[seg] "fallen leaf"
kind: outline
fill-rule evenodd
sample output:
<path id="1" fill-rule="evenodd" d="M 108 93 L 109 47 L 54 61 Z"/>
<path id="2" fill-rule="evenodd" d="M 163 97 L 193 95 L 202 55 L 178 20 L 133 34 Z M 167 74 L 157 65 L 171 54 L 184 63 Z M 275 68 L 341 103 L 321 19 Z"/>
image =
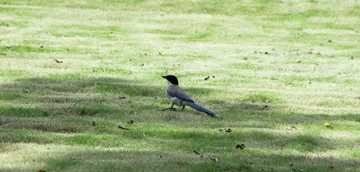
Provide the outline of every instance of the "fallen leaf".
<path id="1" fill-rule="evenodd" d="M 324 125 L 325 127 L 329 128 L 333 127 L 332 126 L 330 122 L 326 122 Z"/>
<path id="2" fill-rule="evenodd" d="M 195 154 L 200 155 L 200 153 L 195 150 L 194 149 Z"/>
<path id="3" fill-rule="evenodd" d="M 332 40 L 328 40 L 328 42 L 332 42 Z"/>
<path id="4" fill-rule="evenodd" d="M 127 122 L 129 124 L 134 124 L 134 120 L 129 120 L 131 121 Z"/>
<path id="5" fill-rule="evenodd" d="M 63 63 L 63 61 L 62 60 L 54 59 L 57 63 Z"/>
<path id="6" fill-rule="evenodd" d="M 118 99 L 125 99 L 127 97 L 123 96 L 119 96 Z"/>
<path id="7" fill-rule="evenodd" d="M 245 145 L 243 144 L 239 145 L 241 144 L 237 144 L 236 147 L 236 149 L 241 149 L 242 151 L 245 147 Z"/>
<path id="8" fill-rule="evenodd" d="M 231 130 L 230 128 L 225 131 L 228 133 L 232 132 L 232 128 Z"/>
<path id="9" fill-rule="evenodd" d="M 295 130 L 297 128 L 294 126 L 290 126 L 286 129 L 289 130 Z"/>
<path id="10" fill-rule="evenodd" d="M 204 79 L 207 80 L 211 77 L 209 76 L 208 76 Z"/>
<path id="11" fill-rule="evenodd" d="M 121 129 L 125 130 L 129 130 L 131 129 L 123 127 L 119 125 L 118 124 L 118 128 Z"/>
<path id="12" fill-rule="evenodd" d="M 322 55 L 320 51 L 319 51 L 315 54 Z"/>
<path id="13" fill-rule="evenodd" d="M 215 162 L 218 162 L 219 161 L 218 158 L 217 158 L 213 156 L 211 156 L 210 159 Z"/>

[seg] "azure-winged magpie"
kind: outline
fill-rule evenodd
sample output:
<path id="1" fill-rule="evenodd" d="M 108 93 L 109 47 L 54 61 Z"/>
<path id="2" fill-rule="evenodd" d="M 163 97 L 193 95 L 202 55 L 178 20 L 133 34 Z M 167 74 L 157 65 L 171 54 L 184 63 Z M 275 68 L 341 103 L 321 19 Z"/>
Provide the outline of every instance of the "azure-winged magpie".
<path id="1" fill-rule="evenodd" d="M 189 96 L 189 95 L 184 92 L 179 86 L 178 79 L 173 75 L 168 75 L 166 76 L 161 76 L 166 79 L 167 79 L 168 83 L 166 90 L 168 96 L 172 103 L 171 107 L 163 109 L 161 110 L 163 111 L 168 109 L 172 109 L 174 105 L 181 106 L 183 106 L 182 110 L 184 109 L 186 105 L 187 105 L 201 112 L 203 112 L 211 116 L 216 117 L 220 117 L 220 116 L 213 112 L 195 103 Z"/>

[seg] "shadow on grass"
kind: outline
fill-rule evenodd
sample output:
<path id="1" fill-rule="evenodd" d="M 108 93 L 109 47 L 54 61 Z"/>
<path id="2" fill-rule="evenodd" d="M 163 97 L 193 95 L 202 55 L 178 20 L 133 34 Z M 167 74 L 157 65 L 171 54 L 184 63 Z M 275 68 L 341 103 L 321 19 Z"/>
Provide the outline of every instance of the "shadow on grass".
<path id="1" fill-rule="evenodd" d="M 0 113 L 1 117 L 31 118 L 42 118 L 62 116 L 66 117 L 73 116 L 72 121 L 77 117 L 93 117 L 107 119 L 111 118 L 116 119 L 122 118 L 128 120 L 130 114 L 136 112 L 140 113 L 143 112 L 148 114 L 147 110 L 154 110 L 167 107 L 171 104 L 167 98 L 164 88 L 165 86 L 161 88 L 138 81 L 118 79 L 105 77 L 89 78 L 83 78 L 77 75 L 63 75 L 61 76 L 42 78 L 31 78 L 19 79 L 15 83 L 0 85 L 0 99 L 4 104 L 0 106 Z M 356 114 L 329 115 L 325 114 L 298 114 L 290 112 L 281 112 L 276 110 L 278 106 L 274 105 L 247 103 L 229 103 L 225 101 L 215 99 L 210 101 L 213 107 L 209 107 L 205 104 L 200 103 L 210 109 L 216 112 L 223 117 L 221 124 L 217 125 L 213 122 L 207 121 L 210 125 L 203 124 L 202 127 L 221 127 L 225 121 L 230 120 L 236 125 L 235 121 L 246 127 L 252 127 L 257 128 L 262 125 L 254 124 L 245 125 L 243 121 L 253 120 L 264 123 L 270 122 L 289 125 L 310 124 L 315 124 L 322 123 L 326 121 L 347 121 L 360 122 L 360 116 Z M 87 131 L 78 127 L 67 129 L 55 127 L 59 125 L 45 125 L 46 120 L 43 120 L 23 122 L 23 128 L 54 132 L 72 132 Z M 184 118 L 177 118 L 178 112 L 165 112 L 151 113 L 147 116 L 139 117 L 130 117 L 140 120 L 151 119 L 155 114 L 160 116 L 154 119 L 165 122 L 174 121 L 183 123 Z M 185 88 L 190 95 L 205 96 L 214 90 L 207 88 L 191 88 Z M 199 112 L 187 109 L 181 114 L 192 115 L 190 114 L 199 115 Z M 194 118 L 194 122 L 198 123 L 201 119 Z M 125 96 L 125 99 L 119 99 L 118 96 Z M 22 92 L 29 89 L 29 93 Z"/>
<path id="2" fill-rule="evenodd" d="M 81 76 L 75 75 L 65 75 L 61 76 L 44 78 L 33 78 L 19 79 L 14 83 L 0 85 L 0 100 L 10 102 L 28 104 L 45 103 L 45 105 L 52 104 L 60 104 L 65 103 L 70 104 L 76 102 L 97 103 L 97 104 L 110 102 L 111 100 L 116 99 L 120 96 L 124 96 L 128 99 L 136 98 L 141 99 L 162 97 L 167 98 L 165 91 L 166 86 L 164 81 L 164 87 L 157 87 L 143 82 L 105 77 L 89 78 L 81 78 Z M 188 93 L 193 93 L 199 96 L 205 95 L 213 91 L 207 88 L 187 88 Z M 136 105 L 140 107 L 144 104 L 140 103 Z M 43 110 L 49 107 L 43 106 Z"/>
<path id="3" fill-rule="evenodd" d="M 0 85 L 0 100 L 3 104 L 0 107 L 0 125 L 2 128 L 25 129 L 39 130 L 49 132 L 62 132 L 60 133 L 93 131 L 88 125 L 92 122 L 91 118 L 95 118 L 104 120 L 109 119 L 115 120 L 120 119 L 130 120 L 128 118 L 143 120 L 150 119 L 152 115 L 143 117 L 128 117 L 135 113 L 139 113 L 143 112 L 148 114 L 148 110 L 156 111 L 158 109 L 167 107 L 170 103 L 166 95 L 165 90 L 166 83 L 164 80 L 164 87 L 160 88 L 140 81 L 127 80 L 105 77 L 88 78 L 83 78 L 79 75 L 61 75 L 42 78 L 31 78 L 19 79 L 12 83 Z M 204 95 L 212 91 L 211 89 L 197 88 L 188 88 L 189 92 Z M 79 122 L 77 123 L 64 123 L 70 120 Z M 125 96 L 125 99 L 120 99 L 119 96 Z M 34 118 L 29 120 L 26 118 Z M 156 116 L 156 113 L 151 114 Z M 81 126 L 75 126 L 81 124 Z"/>
<path id="4" fill-rule="evenodd" d="M 82 78 L 78 76 L 65 75 L 56 77 L 42 78 L 32 78 L 20 79 L 11 84 L 4 84 L 0 86 L 0 100 L 11 105 L 3 107 L 0 111 L 1 114 L 7 114 L 10 116 L 45 116 L 54 113 L 58 114 L 86 116 L 93 116 L 97 114 L 121 113 L 135 107 L 140 110 L 146 106 L 150 104 L 139 103 L 135 104 L 134 102 L 142 98 L 144 99 L 163 96 L 164 92 L 162 89 L 139 82 L 134 81 L 103 77 L 97 78 Z M 124 96 L 127 98 L 120 101 L 119 96 Z"/>
<path id="5" fill-rule="evenodd" d="M 76 169 L 80 170 L 85 168 L 91 166 L 100 160 L 104 162 L 99 166 L 95 167 L 99 170 L 110 171 L 132 171 L 136 169 L 136 171 L 145 171 L 149 170 L 160 171 L 215 171 L 260 171 L 262 169 L 266 169 L 266 171 L 278 170 L 293 171 L 322 171 L 325 169 L 354 170 L 358 169 L 359 161 L 351 159 L 350 160 L 346 160 L 334 158 L 310 158 L 305 156 L 293 155 L 287 155 L 271 154 L 265 155 L 261 153 L 244 152 L 234 155 L 235 161 L 230 159 L 225 156 L 219 157 L 219 163 L 214 163 L 210 158 L 211 155 L 206 155 L 202 158 L 195 155 L 189 155 L 151 151 L 141 152 L 97 151 L 84 151 L 71 154 L 58 159 L 58 158 L 49 160 L 47 164 L 50 171 L 55 170 L 69 170 Z M 74 160 L 73 157 L 81 157 Z"/>
<path id="6" fill-rule="evenodd" d="M 328 171 L 355 171 L 359 170 L 359 161 L 352 159 L 343 159 L 328 157 L 311 157 L 304 155 L 299 155 L 289 154 L 285 155 L 274 152 L 269 153 L 250 151 L 234 151 L 230 157 L 226 155 L 220 156 L 216 156 L 219 162 L 213 162 L 210 158 L 212 154 L 206 154 L 202 157 L 194 153 L 190 154 L 183 154 L 166 152 L 152 151 L 130 151 L 118 149 L 99 150 L 95 149 L 87 149 L 69 153 L 56 155 L 51 158 L 39 160 L 45 163 L 40 169 L 48 171 L 82 171 L 85 169 L 88 171 Z M 20 167 L 14 168 L 4 168 L 0 167 L 0 169 L 5 171 L 12 170 L 20 171 L 27 170 Z M 39 169 L 32 169 L 34 171 Z"/>
<path id="7" fill-rule="evenodd" d="M 223 131 L 221 132 L 216 129 L 192 129 L 180 128 L 176 125 L 170 125 L 142 124 L 131 126 L 131 131 L 125 131 L 118 129 L 115 124 L 103 123 L 95 127 L 90 124 L 85 124 L 84 122 L 74 123 L 63 121 L 58 122 L 47 120 L 48 124 L 37 122 L 29 122 L 21 121 L 17 124 L 11 124 L 11 121 L 6 121 L 2 120 L 0 128 L 1 128 L 0 137 L 1 141 L 7 143 L 18 143 L 23 142 L 27 143 L 46 144 L 50 143 L 61 144 L 66 144 L 90 147 L 115 147 L 127 145 L 130 148 L 142 147 L 142 142 L 146 142 L 148 146 L 144 146 L 148 149 L 173 151 L 176 150 L 186 152 L 190 149 L 197 149 L 218 154 L 225 153 L 231 153 L 234 149 L 235 145 L 239 143 L 245 143 L 250 149 L 279 150 L 291 150 L 306 153 L 323 153 L 331 150 L 335 150 L 344 145 L 356 145 L 356 140 L 340 140 L 336 138 L 329 138 L 308 133 L 271 131 L 251 128 L 235 129 L 230 133 Z M 78 132 L 70 135 L 63 135 L 49 132 Z"/>
<path id="8" fill-rule="evenodd" d="M 13 93 L 17 93 L 23 90 L 29 90 L 31 93 L 43 95 L 47 94 L 68 93 L 123 93 L 127 95 L 134 96 L 155 96 L 160 95 L 161 89 L 139 82 L 128 80 L 105 77 L 86 78 L 82 78 L 78 75 L 61 75 L 57 76 L 44 78 L 32 78 L 18 79 L 14 84 L 9 84 L 1 85 L 1 90 Z"/>
<path id="9" fill-rule="evenodd" d="M 165 86 L 160 88 L 140 81 L 128 80 L 105 77 L 83 78 L 79 75 L 61 75 L 44 78 L 31 78 L 19 79 L 13 83 L 0 85 L 0 101 L 4 102 L 0 110 L 0 114 L 7 116 L 30 117 L 36 117 L 49 116 L 53 114 L 60 115 L 95 116 L 101 114 L 121 114 L 128 113 L 132 111 L 140 111 L 143 109 L 158 109 L 167 107 L 171 104 L 167 97 L 165 91 Z M 213 99 L 205 104 L 221 105 L 219 107 L 224 108 L 261 111 L 269 108 L 265 105 L 247 104 L 243 103 L 229 107 L 227 102 L 219 99 Z M 190 87 L 185 89 L 189 95 L 194 95 L 194 98 L 208 96 L 214 89 L 206 88 L 194 88 Z M 125 95 L 125 99 L 118 98 Z"/>

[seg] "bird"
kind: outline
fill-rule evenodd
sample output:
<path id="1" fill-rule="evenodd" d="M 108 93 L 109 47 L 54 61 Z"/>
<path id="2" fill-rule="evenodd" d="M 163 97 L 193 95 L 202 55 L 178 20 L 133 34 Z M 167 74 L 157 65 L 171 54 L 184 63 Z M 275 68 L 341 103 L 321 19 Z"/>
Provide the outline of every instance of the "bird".
<path id="1" fill-rule="evenodd" d="M 168 83 L 166 90 L 168 96 L 172 103 L 171 107 L 163 109 L 161 110 L 164 111 L 170 109 L 172 109 L 174 105 L 181 106 L 182 106 L 182 110 L 184 110 L 185 106 L 189 106 L 201 112 L 203 112 L 213 117 L 220 117 L 220 116 L 213 112 L 205 108 L 200 105 L 195 103 L 190 97 L 187 93 L 186 94 L 180 86 L 179 88 L 179 85 L 177 77 L 173 75 L 169 75 L 165 76 L 161 76 L 166 79 Z"/>

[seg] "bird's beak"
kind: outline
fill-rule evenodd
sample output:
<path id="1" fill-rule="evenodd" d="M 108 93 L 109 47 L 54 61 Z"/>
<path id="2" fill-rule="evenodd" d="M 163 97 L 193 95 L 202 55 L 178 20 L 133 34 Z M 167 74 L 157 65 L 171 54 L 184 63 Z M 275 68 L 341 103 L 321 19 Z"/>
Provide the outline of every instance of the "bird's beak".
<path id="1" fill-rule="evenodd" d="M 166 78 L 166 76 L 161 76 L 164 78 Z"/>

